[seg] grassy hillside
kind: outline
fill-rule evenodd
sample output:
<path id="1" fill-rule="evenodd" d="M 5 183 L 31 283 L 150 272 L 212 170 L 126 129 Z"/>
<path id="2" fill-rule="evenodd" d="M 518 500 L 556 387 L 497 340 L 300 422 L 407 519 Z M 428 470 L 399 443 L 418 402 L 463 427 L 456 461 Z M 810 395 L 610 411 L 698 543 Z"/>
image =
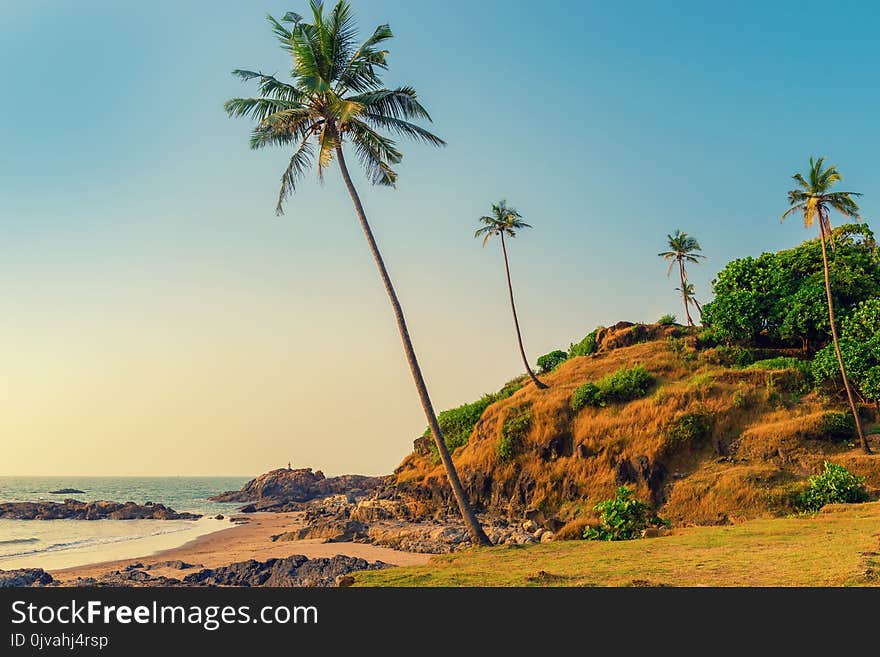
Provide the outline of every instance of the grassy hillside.
<path id="1" fill-rule="evenodd" d="M 357 586 L 706 586 L 808 586 L 877 585 L 880 581 L 880 556 L 877 530 L 880 525 L 880 502 L 857 505 L 830 505 L 816 516 L 752 521 L 733 526 L 682 528 L 663 538 L 616 542 L 556 542 L 542 545 L 496 547 L 433 557 L 427 566 L 398 568 L 356 574 Z"/>
<path id="2" fill-rule="evenodd" d="M 542 391 L 529 384 L 485 408 L 465 444 L 454 449 L 454 458 L 466 490 L 478 506 L 514 518 L 535 514 L 568 523 L 560 537 L 576 537 L 593 515 L 592 505 L 611 496 L 618 485 L 627 484 L 677 527 L 690 524 L 720 524 L 792 512 L 794 499 L 825 459 L 844 465 L 854 473 L 866 476 L 869 489 L 880 487 L 880 457 L 863 455 L 855 446 L 846 424 L 845 403 L 812 391 L 808 374 L 791 352 L 763 350 L 747 356 L 727 349 L 700 349 L 697 338 L 681 327 L 652 325 L 621 326 L 599 332 L 597 353 L 571 358 L 543 377 L 550 387 Z M 396 488 L 407 497 L 414 512 L 425 514 L 450 503 L 444 472 L 428 449 L 409 455 L 395 473 Z M 572 395 L 578 387 L 636 366 L 643 366 L 653 379 L 643 397 L 627 401 L 606 400 L 606 406 L 572 410 Z M 757 357 L 766 359 L 745 367 L 736 365 Z"/>

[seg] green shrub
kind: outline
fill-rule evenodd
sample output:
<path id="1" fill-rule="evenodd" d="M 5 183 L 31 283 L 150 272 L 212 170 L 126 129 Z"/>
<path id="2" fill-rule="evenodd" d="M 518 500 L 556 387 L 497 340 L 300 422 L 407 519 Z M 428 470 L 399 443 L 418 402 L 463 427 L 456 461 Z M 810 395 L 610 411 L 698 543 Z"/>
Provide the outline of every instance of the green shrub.
<path id="1" fill-rule="evenodd" d="M 601 407 L 606 405 L 606 401 L 599 387 L 592 382 L 588 382 L 577 388 L 572 395 L 570 405 L 573 411 L 577 412 L 586 406 Z"/>
<path id="2" fill-rule="evenodd" d="M 754 362 L 746 367 L 747 370 L 791 370 L 808 371 L 810 367 L 810 363 L 793 357 L 781 357 L 759 360 Z"/>
<path id="3" fill-rule="evenodd" d="M 841 442 L 852 439 L 856 433 L 855 423 L 852 415 L 847 412 L 827 412 L 822 419 L 821 428 L 821 433 L 824 438 L 832 441 Z"/>
<path id="4" fill-rule="evenodd" d="M 540 369 L 540 373 L 548 373 L 564 362 L 568 359 L 568 355 L 565 351 L 555 350 L 542 356 L 537 359 L 537 365 Z"/>
<path id="5" fill-rule="evenodd" d="M 633 491 L 622 485 L 616 492 L 616 497 L 599 503 L 593 509 L 600 513 L 600 525 L 596 527 L 587 527 L 583 535 L 585 539 L 609 541 L 628 540 L 640 537 L 642 531 L 650 526 L 664 525 L 668 526 L 669 522 L 658 517 L 653 513 L 648 505 L 633 497 Z"/>
<path id="6" fill-rule="evenodd" d="M 503 461 L 510 460 L 520 448 L 525 437 L 531 425 L 531 413 L 530 408 L 526 405 L 514 408 L 509 408 L 501 430 L 501 434 L 496 449 L 499 458 Z"/>
<path id="7" fill-rule="evenodd" d="M 682 414 L 668 422 L 661 430 L 661 434 L 665 439 L 668 446 L 675 447 L 687 444 L 694 444 L 707 438 L 711 431 L 712 425 L 710 416 L 706 413 L 700 412 Z"/>
<path id="8" fill-rule="evenodd" d="M 630 401 L 645 396 L 654 382 L 654 378 L 643 365 L 637 365 L 631 368 L 622 368 L 611 374 L 595 382 L 588 382 L 576 389 L 572 395 L 570 404 L 573 411 L 577 412 L 586 406 L 601 407 L 605 406 L 609 403 Z"/>
<path id="9" fill-rule="evenodd" d="M 867 501 L 868 497 L 864 484 L 865 477 L 857 476 L 849 472 L 845 467 L 825 461 L 822 474 L 809 478 L 809 487 L 800 496 L 798 504 L 801 509 L 808 512 L 816 512 L 826 504 L 839 503 L 858 503 Z"/>
<path id="10" fill-rule="evenodd" d="M 579 343 L 570 345 L 568 357 L 583 356 L 587 356 L 596 352 L 598 347 L 596 339 L 599 330 L 598 328 L 585 336 Z"/>
<path id="11" fill-rule="evenodd" d="M 654 382 L 654 378 L 643 365 L 639 364 L 631 368 L 622 368 L 598 381 L 597 384 L 607 400 L 612 402 L 629 401 L 645 396 Z"/>
<path id="12" fill-rule="evenodd" d="M 677 324 L 677 317 L 673 314 L 665 314 L 658 319 L 657 324 L 661 326 L 672 326 Z"/>
<path id="13" fill-rule="evenodd" d="M 508 398 L 523 387 L 522 378 L 518 378 L 508 382 L 499 392 L 486 394 L 478 400 L 455 408 L 442 411 L 438 416 L 438 422 L 444 437 L 444 441 L 451 452 L 467 443 L 470 435 L 486 408 L 494 402 Z M 429 444 L 436 460 L 440 458 L 432 439 Z M 422 436 L 431 437 L 430 428 L 426 428 Z"/>

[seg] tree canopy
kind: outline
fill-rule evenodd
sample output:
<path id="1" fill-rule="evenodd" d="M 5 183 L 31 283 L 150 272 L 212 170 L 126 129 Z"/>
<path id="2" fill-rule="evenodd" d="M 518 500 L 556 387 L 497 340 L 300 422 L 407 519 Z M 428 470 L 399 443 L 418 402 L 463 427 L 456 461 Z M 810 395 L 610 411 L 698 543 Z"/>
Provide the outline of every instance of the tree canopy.
<path id="1" fill-rule="evenodd" d="M 825 294 L 821 244 L 817 238 L 790 249 L 734 260 L 721 271 L 713 282 L 715 299 L 703 306 L 703 322 L 715 340 L 727 343 L 781 342 L 816 349 L 825 345 L 831 336 Z M 836 248 L 829 256 L 832 295 L 839 317 L 843 320 L 853 313 L 860 303 L 880 296 L 880 253 L 872 232 L 866 224 L 848 224 L 832 229 L 831 238 Z"/>

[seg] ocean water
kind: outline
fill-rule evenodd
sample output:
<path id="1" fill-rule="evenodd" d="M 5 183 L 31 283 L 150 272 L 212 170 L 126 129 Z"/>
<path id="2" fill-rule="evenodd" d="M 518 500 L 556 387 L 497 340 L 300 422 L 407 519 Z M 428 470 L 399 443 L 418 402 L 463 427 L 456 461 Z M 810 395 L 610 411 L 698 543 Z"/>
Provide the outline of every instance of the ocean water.
<path id="1" fill-rule="evenodd" d="M 159 551 L 179 546 L 199 536 L 231 526 L 228 519 L 215 520 L 214 516 L 221 514 L 228 517 L 241 504 L 209 502 L 206 498 L 220 492 L 238 489 L 247 481 L 245 477 L 0 477 L 0 502 L 49 500 L 61 502 L 68 497 L 82 501 L 108 500 L 120 502 L 132 501 L 141 504 L 150 501 L 172 507 L 176 510 L 204 514 L 204 518 L 196 521 L 132 520 L 127 521 L 107 520 L 88 521 L 74 520 L 16 520 L 0 519 L 0 569 L 35 567 L 57 569 L 110 560 L 147 556 Z M 83 494 L 52 494 L 48 491 L 70 488 L 82 490 Z"/>

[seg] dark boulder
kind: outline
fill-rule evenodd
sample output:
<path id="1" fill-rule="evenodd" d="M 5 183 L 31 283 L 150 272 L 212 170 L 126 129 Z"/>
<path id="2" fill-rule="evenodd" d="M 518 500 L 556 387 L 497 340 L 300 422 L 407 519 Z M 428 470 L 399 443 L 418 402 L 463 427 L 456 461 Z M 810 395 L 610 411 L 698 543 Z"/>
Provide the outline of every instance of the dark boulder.
<path id="1" fill-rule="evenodd" d="M 282 559 L 270 559 L 264 562 L 250 560 L 212 569 L 206 569 L 186 576 L 183 581 L 185 585 L 197 586 L 278 587 L 337 587 L 337 578 L 356 571 L 382 569 L 390 566 L 380 561 L 370 563 L 363 559 L 339 555 L 329 558 L 309 559 L 302 555 L 295 555 Z"/>
<path id="2" fill-rule="evenodd" d="M 40 587 L 50 585 L 55 581 L 51 575 L 42 569 L 36 568 L 31 569 L 21 569 L 5 571 L 0 569 L 0 588 L 25 587 Z"/>

